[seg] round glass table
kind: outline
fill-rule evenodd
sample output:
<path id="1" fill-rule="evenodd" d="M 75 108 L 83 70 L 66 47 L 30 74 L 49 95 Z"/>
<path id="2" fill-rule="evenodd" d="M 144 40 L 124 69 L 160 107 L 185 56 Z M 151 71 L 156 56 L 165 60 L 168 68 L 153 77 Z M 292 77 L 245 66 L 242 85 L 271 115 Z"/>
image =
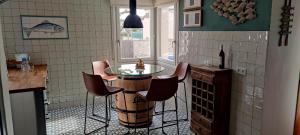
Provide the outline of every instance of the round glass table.
<path id="1" fill-rule="evenodd" d="M 136 69 L 136 65 L 134 64 L 123 64 L 123 65 L 115 67 L 110 67 L 106 69 L 105 70 L 106 73 L 112 75 L 118 75 L 119 77 L 123 77 L 138 78 L 142 76 L 151 76 L 153 74 L 161 72 L 166 69 L 163 67 L 158 65 L 146 64 L 145 63 L 144 69 Z"/>
<path id="2" fill-rule="evenodd" d="M 136 92 L 141 91 L 145 91 L 149 88 L 153 74 L 161 72 L 166 69 L 164 67 L 157 65 L 145 64 L 145 69 L 136 69 L 136 64 L 126 64 L 116 67 L 110 67 L 104 70 L 108 75 L 117 75 L 118 79 L 116 82 L 115 86 L 125 89 L 123 93 L 119 93 L 115 95 L 115 99 L 116 107 L 118 113 L 118 117 L 120 124 L 129 127 L 145 127 L 151 125 L 152 121 L 152 117 L 154 108 L 154 102 L 147 102 L 137 97 Z M 147 115 L 148 111 L 150 115 L 149 121 Z M 128 113 L 128 118 L 126 117 Z M 125 102 L 124 99 L 124 95 L 125 97 Z M 149 103 L 149 108 L 148 106 Z"/>

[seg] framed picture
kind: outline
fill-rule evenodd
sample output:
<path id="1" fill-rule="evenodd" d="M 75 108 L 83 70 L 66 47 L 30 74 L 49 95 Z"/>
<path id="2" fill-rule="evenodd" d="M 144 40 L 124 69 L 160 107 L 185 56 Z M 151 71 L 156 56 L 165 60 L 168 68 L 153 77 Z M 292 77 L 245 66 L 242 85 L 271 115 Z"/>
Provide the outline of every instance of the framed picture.
<path id="1" fill-rule="evenodd" d="M 190 9 L 201 8 L 202 2 L 202 0 L 184 0 L 184 9 Z"/>
<path id="2" fill-rule="evenodd" d="M 202 23 L 202 19 L 201 10 L 196 10 L 198 11 L 194 11 L 184 12 L 184 27 L 200 27 Z"/>
<path id="3" fill-rule="evenodd" d="M 68 27 L 68 20 L 66 16 L 35 16 L 21 15 L 21 26 L 23 38 L 24 40 L 35 39 L 67 39 L 69 38 Z"/>

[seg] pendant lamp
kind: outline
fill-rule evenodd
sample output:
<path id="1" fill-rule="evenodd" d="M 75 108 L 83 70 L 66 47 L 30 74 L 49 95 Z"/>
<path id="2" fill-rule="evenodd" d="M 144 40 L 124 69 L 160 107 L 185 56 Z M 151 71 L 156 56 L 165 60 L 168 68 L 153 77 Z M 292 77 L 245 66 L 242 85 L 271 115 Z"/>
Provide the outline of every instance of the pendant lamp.
<path id="1" fill-rule="evenodd" d="M 124 22 L 124 23 L 123 27 L 126 28 L 143 28 L 143 25 L 141 20 L 139 16 L 137 16 L 136 11 L 136 0 L 130 0 L 129 7 L 130 5 L 130 13 L 126 18 Z"/>

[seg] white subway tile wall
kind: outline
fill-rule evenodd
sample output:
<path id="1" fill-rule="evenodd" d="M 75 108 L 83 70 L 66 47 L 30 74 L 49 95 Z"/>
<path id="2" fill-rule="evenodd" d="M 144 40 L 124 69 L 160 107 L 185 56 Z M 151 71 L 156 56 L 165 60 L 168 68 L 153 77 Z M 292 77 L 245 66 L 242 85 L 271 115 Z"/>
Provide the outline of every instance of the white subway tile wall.
<path id="1" fill-rule="evenodd" d="M 31 57 L 31 61 L 35 64 L 48 64 L 49 68 L 49 83 L 48 88 L 51 104 L 50 108 L 59 107 L 64 104 L 68 104 L 69 105 L 81 103 L 84 98 L 85 89 L 83 84 L 81 71 L 91 72 L 91 62 L 95 60 L 101 60 L 107 58 L 111 58 L 111 26 L 110 5 L 109 0 L 10 0 L 0 6 L 0 12 L 2 19 L 5 48 L 7 58 L 13 59 L 15 53 L 28 53 Z M 62 40 L 61 39 L 49 40 L 23 40 L 20 21 L 20 15 L 56 16 L 67 16 L 69 23 L 69 32 L 70 38 Z"/>
<path id="2" fill-rule="evenodd" d="M 207 31 L 201 31 L 193 32 L 181 31 L 179 34 L 179 61 L 183 61 L 191 63 L 193 65 L 199 65 L 208 64 L 218 66 L 220 62 L 219 55 L 221 45 L 224 45 L 224 49 L 226 56 L 225 66 L 234 70 L 232 82 L 231 110 L 230 129 L 230 135 L 260 135 L 262 118 L 262 112 L 263 108 L 262 104 L 263 100 L 264 80 L 266 56 L 268 41 L 268 32 L 263 31 L 261 32 L 253 31 L 255 32 L 236 32 L 214 31 L 209 32 Z M 242 67 L 247 69 L 247 73 L 244 76 L 237 73 L 237 67 Z M 191 78 L 189 76 L 189 82 L 191 82 Z M 191 87 L 189 85 L 189 91 Z M 191 92 L 189 92 L 189 98 Z"/>

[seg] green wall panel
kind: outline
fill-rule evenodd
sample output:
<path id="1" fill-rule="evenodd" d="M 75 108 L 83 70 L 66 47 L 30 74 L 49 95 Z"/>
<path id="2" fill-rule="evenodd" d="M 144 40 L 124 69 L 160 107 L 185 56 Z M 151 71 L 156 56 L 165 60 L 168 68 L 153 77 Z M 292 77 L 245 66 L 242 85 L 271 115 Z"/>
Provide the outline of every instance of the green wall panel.
<path id="1" fill-rule="evenodd" d="M 217 15 L 210 7 L 215 0 L 202 0 L 203 7 L 202 8 L 202 26 L 200 27 L 191 27 L 189 28 L 183 27 L 183 14 L 184 0 L 180 0 L 179 9 L 179 30 L 182 31 L 269 31 L 270 27 L 271 10 L 272 4 L 272 0 L 255 0 L 256 3 L 257 17 L 255 20 L 247 21 L 246 23 L 242 24 L 235 25 L 233 24 L 227 19 L 223 17 Z"/>

